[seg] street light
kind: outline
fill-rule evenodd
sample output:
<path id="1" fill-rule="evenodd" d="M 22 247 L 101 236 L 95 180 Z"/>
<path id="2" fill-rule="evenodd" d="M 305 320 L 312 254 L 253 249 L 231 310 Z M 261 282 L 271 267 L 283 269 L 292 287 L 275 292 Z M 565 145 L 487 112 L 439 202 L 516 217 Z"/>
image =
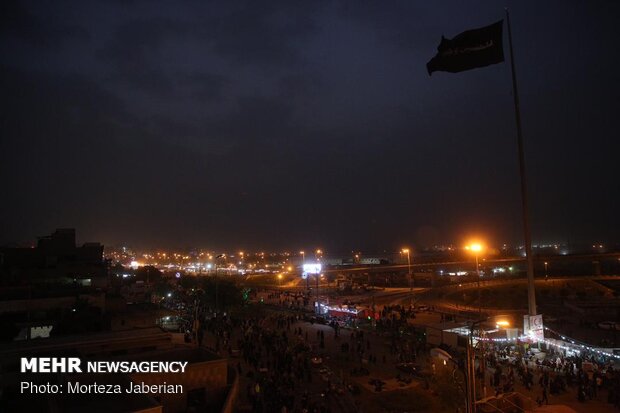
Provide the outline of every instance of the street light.
<path id="1" fill-rule="evenodd" d="M 480 276 L 481 278 L 478 260 L 479 254 L 483 251 L 484 247 L 479 243 L 475 242 L 465 247 L 465 249 L 473 253 L 475 256 L 477 278 L 478 296 L 479 312 L 481 315 L 481 295 Z"/>
<path id="2" fill-rule="evenodd" d="M 472 341 L 473 331 L 473 323 L 469 330 L 469 335 L 466 346 L 465 367 L 463 372 L 465 380 L 465 413 L 475 413 L 475 408 L 476 397 L 475 392 L 475 368 L 473 358 L 473 345 Z M 430 357 L 436 357 L 444 361 L 444 366 L 446 361 L 450 361 L 454 367 L 452 374 L 457 385 L 462 389 L 456 378 L 456 373 L 459 369 L 459 362 L 452 357 L 449 353 L 442 349 L 438 348 L 434 348 L 430 350 Z"/>
<path id="3" fill-rule="evenodd" d="M 483 250 L 483 246 L 481 244 L 477 243 L 473 243 L 469 245 L 465 247 L 465 248 L 475 252 L 479 252 Z"/>
<path id="4" fill-rule="evenodd" d="M 305 263 L 305 252 L 303 251 L 298 252 L 301 254 L 302 258 L 302 270 L 303 272 L 303 267 Z M 309 281 L 307 275 L 306 278 L 306 290 L 309 290 Z"/>
<path id="5" fill-rule="evenodd" d="M 506 316 L 497 316 L 493 317 L 486 317 L 475 321 L 471 321 L 469 325 L 469 335 L 466 348 L 465 373 L 466 391 L 466 413 L 475 413 L 476 409 L 476 401 L 475 368 L 475 357 L 473 341 L 474 328 L 482 323 L 490 320 L 495 322 L 496 327 L 502 327 L 506 328 L 510 326 L 510 322 Z M 439 348 L 435 348 L 430 351 L 431 357 L 437 357 L 445 361 L 449 361 L 453 363 L 455 367 L 453 374 L 457 371 L 459 363 L 447 352 Z M 486 393 L 486 387 L 484 359 L 484 348 L 482 348 L 481 361 L 483 368 L 483 376 L 482 380 L 483 388 L 483 392 Z M 484 340 L 479 340 L 480 343 L 484 343 Z"/>
<path id="6" fill-rule="evenodd" d="M 544 263 L 545 273 L 545 280 L 549 279 L 548 278 L 548 262 L 545 261 Z"/>
<path id="7" fill-rule="evenodd" d="M 475 375 L 475 356 L 473 344 L 473 335 L 474 327 L 488 321 L 494 322 L 496 329 L 511 327 L 510 316 L 495 315 L 497 316 L 482 318 L 472 323 L 470 327 L 470 345 L 472 346 L 471 353 L 472 357 L 471 366 L 471 370 Z M 481 334 L 480 347 L 481 352 L 480 363 L 482 374 L 482 393 L 483 397 L 486 397 L 486 353 L 485 344 L 486 330 L 481 329 L 483 333 Z M 476 401 L 475 392 L 476 394 L 475 385 L 475 379 L 472 375 L 472 387 L 474 406 L 473 410 L 475 413 L 475 399 Z"/>
<path id="8" fill-rule="evenodd" d="M 315 274 L 316 280 L 316 287 L 317 305 L 317 309 L 319 316 L 321 307 L 320 302 L 320 297 L 319 293 L 320 285 L 320 271 Z M 320 265 L 320 262 L 321 256 L 323 252 L 321 249 L 317 249 L 315 253 L 317 254 L 315 256 Z"/>
<path id="9" fill-rule="evenodd" d="M 413 286 L 414 282 L 411 270 L 410 250 L 408 248 L 404 248 L 401 252 L 407 255 L 408 271 L 408 275 L 410 290 L 410 307 L 413 303 Z"/>

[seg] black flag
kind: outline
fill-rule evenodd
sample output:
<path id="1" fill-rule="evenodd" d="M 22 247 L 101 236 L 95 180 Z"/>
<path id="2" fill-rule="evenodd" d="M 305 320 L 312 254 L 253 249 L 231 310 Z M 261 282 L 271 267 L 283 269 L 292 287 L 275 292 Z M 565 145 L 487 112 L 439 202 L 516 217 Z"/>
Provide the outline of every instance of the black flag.
<path id="1" fill-rule="evenodd" d="M 442 36 L 441 44 L 438 47 L 438 53 L 427 64 L 427 68 L 429 75 L 436 71 L 444 71 L 454 73 L 503 62 L 504 60 L 502 37 L 503 19 L 493 24 L 482 28 L 470 30 L 461 33 L 452 39 L 447 39 Z"/>

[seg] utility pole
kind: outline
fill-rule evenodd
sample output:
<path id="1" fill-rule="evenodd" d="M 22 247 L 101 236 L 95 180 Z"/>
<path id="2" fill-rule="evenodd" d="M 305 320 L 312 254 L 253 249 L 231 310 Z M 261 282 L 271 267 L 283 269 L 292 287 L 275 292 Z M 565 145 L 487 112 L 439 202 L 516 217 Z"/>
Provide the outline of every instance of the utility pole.
<path id="1" fill-rule="evenodd" d="M 518 154 L 521 188 L 522 213 L 525 244 L 525 249 L 527 264 L 528 296 L 528 307 L 530 316 L 534 316 L 537 314 L 535 290 L 534 275 L 534 265 L 532 253 L 531 234 L 529 222 L 528 205 L 528 199 L 526 175 L 524 151 L 518 90 L 517 84 L 510 20 L 508 9 L 505 8 L 506 16 L 510 54 L 514 105 L 516 122 Z"/>
<path id="2" fill-rule="evenodd" d="M 216 302 L 215 304 L 216 314 L 220 313 L 219 312 L 219 280 L 217 263 L 219 258 L 225 257 L 224 253 L 216 256 L 214 260 L 215 276 L 215 298 Z"/>
<path id="3" fill-rule="evenodd" d="M 408 275 L 410 294 L 410 308 L 413 304 L 413 294 L 414 280 L 411 267 L 410 252 L 410 248 L 406 248 L 401 251 L 407 255 L 408 271 Z"/>

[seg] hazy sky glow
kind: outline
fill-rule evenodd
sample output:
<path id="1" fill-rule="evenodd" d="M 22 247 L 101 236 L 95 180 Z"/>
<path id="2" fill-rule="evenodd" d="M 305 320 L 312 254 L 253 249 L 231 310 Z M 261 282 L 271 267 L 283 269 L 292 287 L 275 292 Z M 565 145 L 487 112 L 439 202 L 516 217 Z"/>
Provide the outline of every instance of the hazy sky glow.
<path id="1" fill-rule="evenodd" d="M 435 53 L 442 34 L 447 37 L 503 19 L 505 11 L 498 2 L 375 2 L 282 1 L 260 2 L 92 2 L 1 2 L 0 66 L 2 87 L 0 171 L 3 180 L 0 243 L 31 240 L 61 227 L 76 227 L 80 241 L 94 240 L 112 244 L 294 250 L 305 245 L 344 250 L 392 248 L 411 243 L 460 242 L 472 232 L 498 242 L 521 242 L 521 227 L 514 119 L 508 63 L 458 74 L 438 73 L 429 78 L 425 64 Z M 530 184 L 533 241 L 618 241 L 620 222 L 618 119 L 620 80 L 618 73 L 620 3 L 612 1 L 510 1 Z"/>

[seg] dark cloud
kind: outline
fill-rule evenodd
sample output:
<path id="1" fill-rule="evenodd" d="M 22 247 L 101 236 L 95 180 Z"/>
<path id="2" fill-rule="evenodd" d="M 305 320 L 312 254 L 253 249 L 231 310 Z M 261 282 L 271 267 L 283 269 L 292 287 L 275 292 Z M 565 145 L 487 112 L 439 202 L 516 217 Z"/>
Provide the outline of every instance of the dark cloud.
<path id="1" fill-rule="evenodd" d="M 168 96 L 173 94 L 174 83 L 170 76 L 166 74 L 163 68 L 165 62 L 161 55 L 163 43 L 170 37 L 185 34 L 186 30 L 182 23 L 166 18 L 158 18 L 150 20 L 142 20 L 132 19 L 121 24 L 115 31 L 112 39 L 103 49 L 98 52 L 98 56 L 104 64 L 112 65 L 112 80 L 119 81 L 123 87 L 136 88 Z"/>
<path id="2" fill-rule="evenodd" d="M 81 25 L 70 23 L 59 24 L 55 18 L 62 13 L 63 7 L 56 7 L 56 5 L 38 14 L 38 15 L 27 9 L 24 2 L 17 0 L 8 0 L 0 3 L 0 36 L 4 38 L 7 37 L 14 37 L 27 42 L 33 46 L 40 48 L 57 48 L 65 41 L 75 39 L 89 39 L 89 34 Z"/>
<path id="3" fill-rule="evenodd" d="M 470 232 L 481 232 L 502 243 L 521 240 L 518 175 L 508 64 L 455 75 L 441 73 L 429 78 L 424 67 L 441 38 L 499 19 L 504 11 L 489 3 L 335 2 L 203 2 L 174 4 L 165 2 L 82 2 L 71 4 L 4 2 L 0 43 L 1 113 L 0 166 L 5 183 L 1 242 L 30 239 L 60 226 L 76 226 L 84 237 L 110 243 L 126 242 L 141 245 L 206 245 L 236 248 L 286 248 L 314 244 L 333 249 L 385 249 L 407 242 L 457 242 Z M 522 3 L 511 5 L 523 114 L 535 239 L 552 241 L 614 239 L 619 201 L 615 187 L 617 142 L 614 122 L 618 106 L 617 58 L 613 42 L 617 35 L 618 3 L 571 3 Z"/>
<path id="4" fill-rule="evenodd" d="M 227 12 L 208 21 L 206 33 L 216 52 L 225 58 L 230 59 L 233 64 L 248 65 L 266 65 L 271 67 L 279 65 L 288 65 L 298 63 L 303 49 L 303 41 L 317 29 L 315 21 L 318 12 L 322 9 L 324 2 L 306 2 L 295 5 L 286 1 L 263 3 L 247 1 Z"/>
<path id="5" fill-rule="evenodd" d="M 177 87 L 182 94 L 189 96 L 200 102 L 209 102 L 218 101 L 223 98 L 223 91 L 226 85 L 231 82 L 224 75 L 203 73 L 197 73 L 188 76 L 184 79 L 177 82 Z"/>
<path id="6" fill-rule="evenodd" d="M 290 101 L 297 101 L 307 99 L 314 99 L 320 96 L 326 86 L 325 82 L 315 73 L 303 72 L 285 74 L 278 81 L 277 89 L 281 98 Z"/>

